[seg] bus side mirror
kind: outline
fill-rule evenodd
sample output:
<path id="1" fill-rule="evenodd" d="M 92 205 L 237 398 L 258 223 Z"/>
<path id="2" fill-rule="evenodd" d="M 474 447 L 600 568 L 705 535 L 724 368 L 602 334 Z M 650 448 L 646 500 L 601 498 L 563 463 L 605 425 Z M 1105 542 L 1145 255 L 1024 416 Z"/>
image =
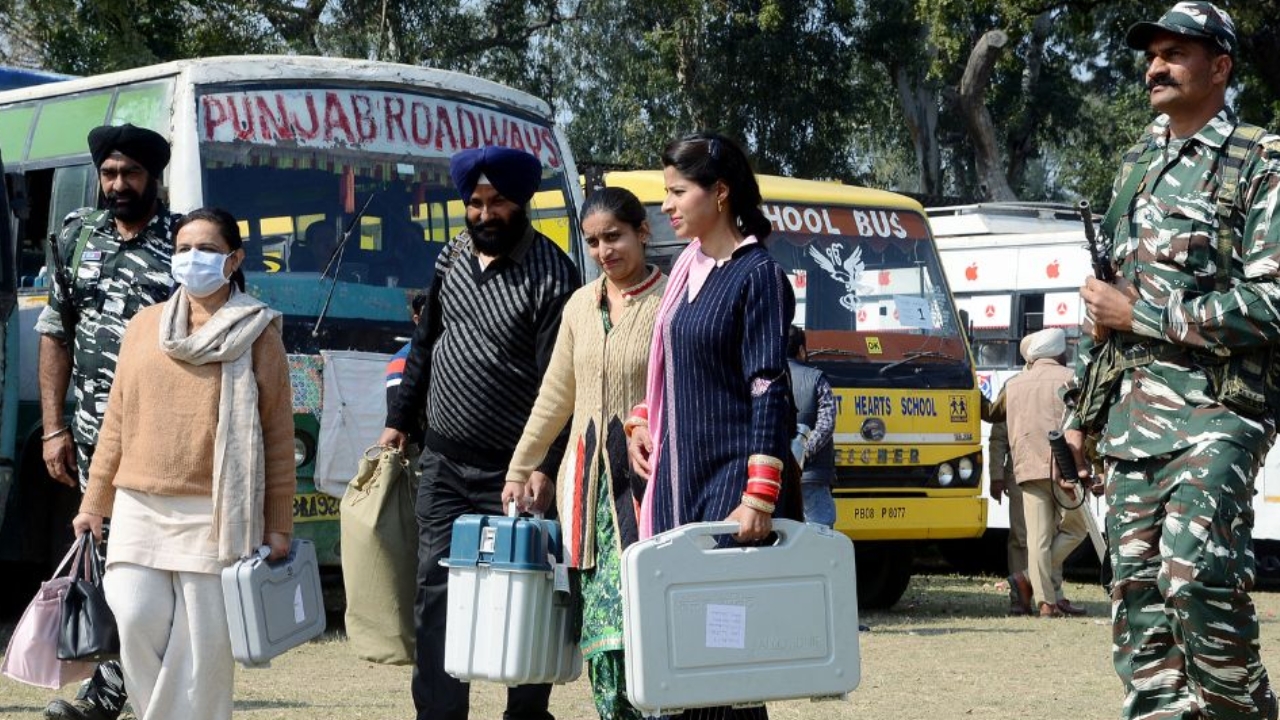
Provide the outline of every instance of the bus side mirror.
<path id="1" fill-rule="evenodd" d="M 965 309 L 960 309 L 958 310 L 962 331 L 964 334 L 966 342 L 972 344 L 972 325 L 968 311 Z"/>

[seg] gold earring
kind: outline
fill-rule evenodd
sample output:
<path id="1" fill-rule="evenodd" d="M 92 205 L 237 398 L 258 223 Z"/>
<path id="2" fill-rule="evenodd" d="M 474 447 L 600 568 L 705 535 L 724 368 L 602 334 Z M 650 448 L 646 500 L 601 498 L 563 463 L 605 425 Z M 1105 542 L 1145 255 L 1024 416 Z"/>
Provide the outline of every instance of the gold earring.
<path id="1" fill-rule="evenodd" d="M 723 208 L 722 203 L 723 203 L 722 198 L 718 197 L 717 198 L 717 210 L 718 214 L 723 212 Z"/>

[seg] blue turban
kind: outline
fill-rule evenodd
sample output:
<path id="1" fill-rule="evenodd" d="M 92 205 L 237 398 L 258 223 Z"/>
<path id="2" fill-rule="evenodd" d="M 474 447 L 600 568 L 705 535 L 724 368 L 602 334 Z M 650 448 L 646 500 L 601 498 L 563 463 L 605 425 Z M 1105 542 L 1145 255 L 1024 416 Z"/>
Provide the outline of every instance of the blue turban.
<path id="1" fill-rule="evenodd" d="M 505 198 L 521 206 L 526 206 L 539 186 L 542 176 L 542 164 L 535 156 L 526 152 L 498 146 L 489 146 L 458 152 L 450 158 L 450 175 L 464 202 L 469 202 L 481 175 Z"/>

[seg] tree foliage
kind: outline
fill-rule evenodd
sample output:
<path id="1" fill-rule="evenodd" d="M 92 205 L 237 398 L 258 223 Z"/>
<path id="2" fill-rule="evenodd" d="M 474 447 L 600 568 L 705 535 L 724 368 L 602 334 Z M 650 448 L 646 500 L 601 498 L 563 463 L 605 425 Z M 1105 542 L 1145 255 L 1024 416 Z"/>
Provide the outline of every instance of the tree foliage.
<path id="1" fill-rule="evenodd" d="M 1142 0 L 732 0 L 474 0 L 465 3 L 430 0 L 136 0 L 128 5 L 97 0 L 0 0 L 0 61 L 76 74 L 91 74 L 186 57 L 257 52 L 325 54 L 426 65 L 481 75 L 543 97 L 555 108 L 579 160 L 651 168 L 665 142 L 688 131 L 712 127 L 744 140 L 761 171 L 848 180 L 937 196 L 1039 200 L 1086 198 L 1104 203 L 1119 156 L 1151 117 L 1144 93 L 1142 57 L 1123 45 L 1128 25 L 1163 11 Z M 1280 0 L 1221 0 L 1235 18 L 1241 41 L 1232 101 L 1245 119 L 1276 127 L 1280 112 Z"/>

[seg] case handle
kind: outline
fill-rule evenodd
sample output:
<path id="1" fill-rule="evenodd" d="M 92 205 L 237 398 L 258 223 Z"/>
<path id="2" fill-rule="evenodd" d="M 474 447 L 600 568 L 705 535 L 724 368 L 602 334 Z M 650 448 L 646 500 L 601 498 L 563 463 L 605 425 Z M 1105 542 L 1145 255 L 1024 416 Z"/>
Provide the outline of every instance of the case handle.
<path id="1" fill-rule="evenodd" d="M 737 550 L 742 548 L 715 548 L 702 540 L 711 536 L 736 534 L 740 529 L 740 523 L 733 521 L 717 521 L 713 522 L 694 523 L 680 527 L 672 531 L 705 551 Z M 758 547 L 771 548 L 783 548 L 792 544 L 805 529 L 805 523 L 779 518 L 772 521 L 772 531 L 778 538 L 773 544 Z"/>

